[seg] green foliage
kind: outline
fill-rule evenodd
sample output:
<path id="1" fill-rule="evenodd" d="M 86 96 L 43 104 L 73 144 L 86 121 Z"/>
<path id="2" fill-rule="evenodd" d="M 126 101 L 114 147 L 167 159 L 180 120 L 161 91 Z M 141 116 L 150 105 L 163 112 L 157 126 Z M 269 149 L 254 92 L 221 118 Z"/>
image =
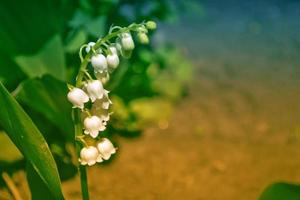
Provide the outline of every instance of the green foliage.
<path id="1" fill-rule="evenodd" d="M 68 89 L 66 84 L 56 79 L 48 75 L 41 78 L 29 79 L 21 83 L 16 93 L 16 97 L 18 101 L 36 111 L 40 113 L 60 130 L 63 135 L 72 142 L 73 136 L 73 124 L 71 118 L 71 106 L 66 97 Z"/>
<path id="2" fill-rule="evenodd" d="M 266 188 L 263 192 L 259 198 L 259 200 L 300 200 L 300 185 L 291 184 L 287 183 L 274 183 Z"/>
<path id="3" fill-rule="evenodd" d="M 56 165 L 48 146 L 45 140 L 42 135 L 26 113 L 24 111 L 22 108 L 4 87 L 0 82 L 0 104 L 5 106 L 0 106 L 0 121 L 1 125 L 4 129 L 10 138 L 22 153 L 25 157 L 32 165 L 36 171 L 42 179 L 47 185 L 56 199 L 63 199 L 63 197 L 60 185 L 60 181 Z"/>
<path id="4" fill-rule="evenodd" d="M 35 77 L 40 77 L 43 75 L 47 74 L 51 75 L 56 78 L 61 80 L 65 80 L 66 76 L 65 69 L 65 60 L 62 42 L 60 37 L 56 35 L 51 40 L 47 42 L 45 46 L 37 53 L 35 55 L 27 56 L 22 55 L 15 57 L 15 62 L 18 64 L 25 74 L 32 78 Z"/>
<path id="5" fill-rule="evenodd" d="M 15 0 L 9 1 L 1 1 L 0 6 L 0 16 L 1 20 L 0 33 L 1 40 L 0 41 L 1 51 L 12 57 L 22 54 L 30 54 L 34 53 L 38 50 L 51 38 L 59 31 L 61 23 L 60 13 L 62 9 L 61 4 L 51 0 L 40 1 L 38 0 L 25 1 Z"/>
<path id="6" fill-rule="evenodd" d="M 51 200 L 55 199 L 55 198 L 47 186 L 42 180 L 33 167 L 30 163 L 27 163 L 26 166 L 26 174 L 31 194 L 31 199 L 34 200 L 42 200 L 40 199 L 47 200 Z"/>
<path id="7" fill-rule="evenodd" d="M 1 19 L 0 30 L 0 80 L 12 93 L 27 113 L 27 115 L 18 104 L 4 89 L 1 93 L 0 106 L 0 123 L 24 156 L 25 160 L 30 161 L 37 173 L 29 169 L 29 176 L 30 188 L 35 198 L 40 199 L 36 192 L 41 180 L 46 181 L 51 187 L 51 192 L 56 191 L 57 198 L 61 198 L 61 194 L 56 167 L 48 147 L 39 130 L 43 133 L 55 157 L 61 177 L 71 177 L 74 173 L 74 167 L 71 163 L 70 154 L 66 152 L 65 142 L 73 140 L 73 129 L 71 121 L 71 107 L 66 98 L 67 91 L 66 82 L 73 82 L 79 66 L 79 59 L 77 53 L 81 45 L 90 41 L 95 41 L 98 37 L 102 37 L 111 24 L 123 26 L 132 23 L 151 19 L 156 21 L 165 20 L 174 21 L 185 7 L 193 7 L 191 1 L 183 1 L 173 2 L 166 0 L 137 0 L 129 1 L 123 0 L 101 1 L 81 0 L 75 3 L 70 0 L 47 0 L 43 1 L 37 0 L 24 1 L 16 0 L 0 2 L 0 15 Z M 111 81 L 107 87 L 113 90 L 114 111 L 112 129 L 124 136 L 135 136 L 140 134 L 143 129 L 153 123 L 159 123 L 166 120 L 174 108 L 175 103 L 182 97 L 185 86 L 191 77 L 191 64 L 172 47 L 167 47 L 163 44 L 156 45 L 155 50 L 150 43 L 150 47 L 136 45 L 137 51 L 133 52 L 132 59 L 127 61 L 115 71 Z M 13 162 L 23 158 L 7 139 L 0 133 L 1 152 L 12 151 L 0 158 L 6 162 Z M 16 136 L 17 131 L 22 133 L 24 139 Z M 159 115 L 162 109 L 168 110 L 164 115 Z M 41 189 L 42 193 L 46 194 L 48 189 Z M 43 147 L 46 151 L 40 151 Z M 63 170 L 67 168 L 73 170 Z M 40 181 L 37 174 L 41 177 Z"/>

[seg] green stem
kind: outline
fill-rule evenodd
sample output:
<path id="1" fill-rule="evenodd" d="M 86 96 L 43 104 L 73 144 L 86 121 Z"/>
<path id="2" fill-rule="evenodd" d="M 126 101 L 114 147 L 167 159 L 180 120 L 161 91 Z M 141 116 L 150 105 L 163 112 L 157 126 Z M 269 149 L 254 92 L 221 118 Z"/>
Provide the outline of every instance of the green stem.
<path id="1" fill-rule="evenodd" d="M 83 146 L 82 145 L 79 141 L 76 141 L 76 136 L 80 136 L 82 135 L 81 114 L 79 109 L 73 109 L 73 113 L 72 113 L 75 131 L 75 138 L 77 155 L 80 156 L 80 152 Z M 109 34 L 103 38 L 97 41 L 93 48 L 94 49 L 96 50 L 111 39 L 118 36 L 121 33 L 133 30 L 140 26 L 141 25 L 135 24 L 133 24 L 128 27 L 122 28 L 115 32 Z M 82 165 L 79 164 L 78 168 L 80 175 L 81 186 L 82 198 L 84 200 L 89 200 L 88 184 L 87 177 L 86 167 Z M 81 87 L 85 72 L 88 64 L 93 54 L 93 51 L 90 51 L 82 60 L 81 53 L 80 54 L 81 60 L 81 64 L 76 80 L 76 87 Z"/>
<path id="2" fill-rule="evenodd" d="M 87 173 L 86 166 L 80 165 L 79 166 L 80 175 L 81 185 L 82 199 L 85 200 L 89 200 L 89 193 L 88 188 Z"/>
<path id="3" fill-rule="evenodd" d="M 82 135 L 82 131 L 81 118 L 80 111 L 77 107 L 75 110 L 74 108 L 72 113 L 75 131 L 75 143 L 77 155 L 80 155 L 80 152 L 83 147 L 83 144 L 79 141 L 76 140 L 76 137 Z M 85 200 L 89 200 L 88 184 L 87 180 L 87 176 L 86 167 L 82 165 L 79 164 L 78 166 L 78 170 L 80 174 L 81 187 L 82 199 Z"/>

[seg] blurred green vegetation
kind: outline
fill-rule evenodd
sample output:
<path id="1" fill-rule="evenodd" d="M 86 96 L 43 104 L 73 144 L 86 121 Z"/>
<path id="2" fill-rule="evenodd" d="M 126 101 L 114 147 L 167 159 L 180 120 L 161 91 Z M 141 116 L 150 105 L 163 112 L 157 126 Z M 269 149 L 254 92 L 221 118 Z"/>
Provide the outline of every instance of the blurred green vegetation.
<path id="1" fill-rule="evenodd" d="M 26 1 L 16 0 L 0 2 L 0 80 L 22 106 L 35 123 L 46 139 L 57 163 L 61 178 L 66 179 L 77 173 L 74 167 L 73 130 L 73 125 L 71 119 L 71 104 L 66 100 L 67 88 L 66 83 L 73 83 L 80 64 L 78 52 L 81 45 L 90 41 L 95 41 L 106 34 L 112 24 L 121 26 L 146 20 L 153 20 L 157 22 L 171 22 L 176 20 L 181 13 L 193 8 L 201 10 L 201 6 L 194 1 L 146 0 L 80 0 L 76 1 L 66 0 L 47 0 L 43 1 L 35 0 Z M 103 135 L 109 136 L 117 134 L 127 137 L 139 136 L 148 125 L 156 124 L 160 127 L 165 127 L 176 103 L 187 93 L 186 87 L 192 76 L 192 64 L 183 56 L 181 51 L 170 44 L 153 42 L 150 46 L 138 45 L 130 60 L 124 60 L 112 76 L 110 81 L 106 88 L 112 90 L 113 108 L 112 120 L 108 129 Z M 21 154 L 14 146 L 6 135 L 0 132 L 1 155 L 0 160 L 0 169 L 4 170 L 20 162 L 24 162 Z M 34 174 L 28 179 L 34 179 Z"/>
<path id="2" fill-rule="evenodd" d="M 82 44 L 96 40 L 104 35 L 112 24 L 121 26 L 145 20 L 155 20 L 160 26 L 162 21 L 172 23 L 183 13 L 194 12 L 203 15 L 204 11 L 200 4 L 193 0 L 75 0 L 31 0 L 27 1 L 17 0 L 10 0 L 0 2 L 0 80 L 11 92 L 33 120 L 46 139 L 57 163 L 60 176 L 63 180 L 71 177 L 77 172 L 74 163 L 74 150 L 72 146 L 73 134 L 73 127 L 71 119 L 71 106 L 66 98 L 67 91 L 66 82 L 74 82 L 80 63 L 77 52 Z M 192 78 L 193 71 L 192 64 L 183 56 L 181 51 L 170 44 L 153 42 L 149 47 L 138 45 L 130 60 L 123 60 L 121 65 L 114 73 L 111 80 L 106 88 L 112 90 L 113 112 L 110 128 L 103 134 L 110 137 L 115 134 L 127 137 L 138 137 L 146 127 L 154 124 L 162 128 L 167 127 L 169 118 L 176 107 L 175 106 L 187 92 L 186 86 Z M 18 170 L 27 167 L 28 179 L 33 180 L 38 179 L 30 165 L 26 164 L 21 154 L 5 133 L 1 129 L 0 134 L 0 172 Z M 268 200 L 299 199 L 299 186 L 285 183 L 278 183 L 270 186 L 262 193 L 260 200 Z M 40 189 L 40 184 L 31 187 Z M 0 184 L 4 184 L 1 179 Z"/>

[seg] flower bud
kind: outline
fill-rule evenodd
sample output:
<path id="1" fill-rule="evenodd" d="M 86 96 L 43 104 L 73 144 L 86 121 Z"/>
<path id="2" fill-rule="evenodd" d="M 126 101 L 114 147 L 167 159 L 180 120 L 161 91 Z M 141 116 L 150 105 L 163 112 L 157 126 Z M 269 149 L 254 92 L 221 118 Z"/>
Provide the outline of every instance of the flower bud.
<path id="1" fill-rule="evenodd" d="M 85 85 L 88 94 L 92 102 L 93 102 L 97 99 L 99 99 L 103 98 L 104 90 L 102 83 L 98 80 L 92 80 L 94 81 L 89 81 L 86 85 L 86 87 Z"/>
<path id="2" fill-rule="evenodd" d="M 100 143 L 98 143 L 97 147 L 104 160 L 108 160 L 111 156 L 112 154 L 116 153 L 116 149 L 111 142 L 111 141 L 106 138 L 103 138 Z"/>
<path id="3" fill-rule="evenodd" d="M 90 53 L 89 52 L 95 44 L 95 42 L 90 42 L 86 45 L 88 46 L 85 48 L 86 53 Z"/>
<path id="4" fill-rule="evenodd" d="M 104 131 L 106 127 L 102 124 L 102 120 L 98 117 L 96 116 L 92 116 L 90 117 L 86 117 L 84 121 L 84 127 L 85 131 L 83 132 L 86 134 L 90 134 L 90 135 L 92 138 L 96 138 L 98 135 L 99 131 Z"/>
<path id="5" fill-rule="evenodd" d="M 99 54 L 92 56 L 91 61 L 91 63 L 93 67 L 95 72 L 99 72 L 101 73 L 107 70 L 107 61 L 104 55 L 100 54 Z"/>
<path id="6" fill-rule="evenodd" d="M 126 51 L 130 51 L 134 49 L 134 46 L 135 48 L 134 42 L 130 33 L 125 33 L 121 34 L 121 41 L 122 49 L 124 49 Z"/>
<path id="7" fill-rule="evenodd" d="M 107 57 L 107 62 L 108 66 L 114 69 L 118 67 L 117 66 L 119 65 L 119 58 L 117 54 L 108 54 Z"/>
<path id="8" fill-rule="evenodd" d="M 149 43 L 149 39 L 146 33 L 142 32 L 140 32 L 137 34 L 138 40 L 141 44 L 148 44 Z"/>
<path id="9" fill-rule="evenodd" d="M 80 153 L 80 157 L 79 162 L 82 164 L 80 165 L 85 165 L 87 164 L 89 166 L 96 164 L 96 162 L 101 162 L 103 161 L 100 154 L 99 153 L 96 147 L 92 146 L 88 146 L 83 148 Z"/>
<path id="10" fill-rule="evenodd" d="M 118 51 L 116 46 L 118 45 L 116 44 L 114 44 L 110 46 L 109 47 L 110 52 L 111 50 L 111 54 L 115 54 L 118 55 Z"/>
<path id="11" fill-rule="evenodd" d="M 156 29 L 157 26 L 155 22 L 153 21 L 148 21 L 146 24 L 147 29 L 152 30 Z"/>
<path id="12" fill-rule="evenodd" d="M 89 100 L 89 98 L 86 93 L 82 90 L 78 88 L 74 88 L 70 91 L 69 92 L 67 96 L 68 100 L 73 104 L 73 108 L 78 108 L 83 109 L 84 107 L 84 103 L 88 102 Z"/>
<path id="13" fill-rule="evenodd" d="M 138 27 L 136 31 L 139 32 L 148 33 L 148 31 L 144 25 L 143 25 L 139 27 Z"/>

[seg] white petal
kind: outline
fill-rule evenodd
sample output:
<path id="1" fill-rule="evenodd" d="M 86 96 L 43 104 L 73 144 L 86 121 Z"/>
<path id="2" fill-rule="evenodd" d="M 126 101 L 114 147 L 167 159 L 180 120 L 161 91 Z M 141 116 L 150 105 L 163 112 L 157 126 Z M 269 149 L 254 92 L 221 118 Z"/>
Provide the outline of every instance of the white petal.
<path id="1" fill-rule="evenodd" d="M 98 156 L 96 161 L 99 162 L 103 162 L 102 156 L 100 155 Z"/>
<path id="2" fill-rule="evenodd" d="M 110 103 L 108 102 L 103 102 L 102 104 L 102 108 L 105 109 L 109 109 L 109 107 Z"/>
<path id="3" fill-rule="evenodd" d="M 84 105 L 84 103 L 88 102 L 89 99 L 86 93 L 82 90 L 78 88 L 74 88 L 70 91 L 69 92 L 67 96 L 69 101 L 73 104 L 73 108 L 79 108 L 83 109 Z"/>
<path id="4" fill-rule="evenodd" d="M 111 156 L 111 154 L 107 153 L 109 154 L 102 155 L 104 160 L 108 160 Z"/>
<path id="5" fill-rule="evenodd" d="M 123 49 L 126 50 L 133 50 L 135 46 L 134 43 L 134 42 L 130 33 L 123 33 L 121 36 L 121 44 Z"/>
<path id="6" fill-rule="evenodd" d="M 93 56 L 92 55 L 91 62 L 91 63 L 93 67 L 96 72 L 102 72 L 107 70 L 107 61 L 104 55 L 100 54 L 98 54 Z"/>
<path id="7" fill-rule="evenodd" d="M 92 138 L 96 138 L 97 137 L 99 133 L 97 129 L 96 131 L 91 131 L 90 134 Z"/>
<path id="8" fill-rule="evenodd" d="M 92 166 L 92 165 L 96 164 L 96 160 L 92 160 L 88 162 L 88 166 Z"/>

